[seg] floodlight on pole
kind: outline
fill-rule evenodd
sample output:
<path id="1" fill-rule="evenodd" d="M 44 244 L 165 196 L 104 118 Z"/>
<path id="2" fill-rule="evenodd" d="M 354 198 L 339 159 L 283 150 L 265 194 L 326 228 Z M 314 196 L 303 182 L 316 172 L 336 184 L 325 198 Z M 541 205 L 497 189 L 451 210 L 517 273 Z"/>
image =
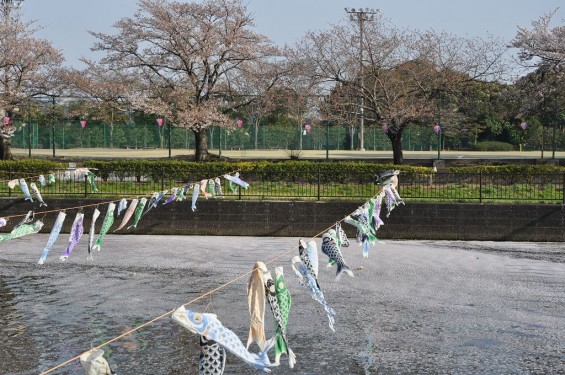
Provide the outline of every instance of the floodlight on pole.
<path id="1" fill-rule="evenodd" d="M 352 21 L 358 21 L 360 30 L 359 62 L 360 66 L 359 71 L 360 88 L 361 92 L 360 99 L 360 115 L 359 144 L 359 150 L 364 152 L 364 98 L 363 94 L 364 88 L 363 65 L 363 45 L 364 23 L 366 21 L 374 21 L 374 15 L 379 11 L 371 8 L 362 9 L 348 8 L 346 6 L 345 11 L 349 14 Z"/>

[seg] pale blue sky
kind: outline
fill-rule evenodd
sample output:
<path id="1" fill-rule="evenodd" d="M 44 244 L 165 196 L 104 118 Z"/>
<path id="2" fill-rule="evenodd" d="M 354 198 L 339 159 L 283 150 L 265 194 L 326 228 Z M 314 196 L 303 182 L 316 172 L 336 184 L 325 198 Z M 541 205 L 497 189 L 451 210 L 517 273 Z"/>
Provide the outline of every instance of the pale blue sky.
<path id="1" fill-rule="evenodd" d="M 530 26 L 531 21 L 563 5 L 563 0 L 383 0 L 248 0 L 248 10 L 254 15 L 257 31 L 268 36 L 277 44 L 293 43 L 310 30 L 321 30 L 346 18 L 344 7 L 366 7 L 379 9 L 385 17 L 396 26 L 423 30 L 432 28 L 437 31 L 444 30 L 451 33 L 463 36 L 486 36 L 488 32 L 509 42 L 514 36 L 518 26 Z M 79 66 L 78 59 L 82 56 L 93 57 L 89 49 L 94 41 L 86 31 L 90 30 L 112 33 L 112 24 L 120 18 L 132 15 L 137 8 L 137 0 L 25 0 L 23 11 L 26 19 L 36 19 L 44 28 L 39 35 L 52 41 L 56 47 L 62 50 L 67 60 L 67 65 Z M 565 6 L 557 11 L 555 21 L 562 22 L 565 18 Z"/>

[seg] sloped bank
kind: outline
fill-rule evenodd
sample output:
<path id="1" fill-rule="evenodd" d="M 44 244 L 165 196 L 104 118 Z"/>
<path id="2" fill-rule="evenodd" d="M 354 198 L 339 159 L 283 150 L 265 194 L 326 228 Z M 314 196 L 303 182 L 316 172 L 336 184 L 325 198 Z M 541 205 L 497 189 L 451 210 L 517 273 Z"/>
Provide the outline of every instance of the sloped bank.
<path id="1" fill-rule="evenodd" d="M 198 200 L 198 211 L 192 212 L 189 201 L 171 203 L 155 208 L 142 218 L 137 228 L 128 231 L 122 230 L 118 233 L 135 234 L 252 236 L 283 236 L 310 237 L 318 234 L 356 209 L 362 202 L 331 202 Z M 565 241 L 565 205 L 547 205 L 517 204 L 513 205 L 440 203 L 408 203 L 404 206 L 397 207 L 387 219 L 384 207 L 381 216 L 385 225 L 379 229 L 378 237 L 384 239 L 457 240 L 469 240 L 554 242 Z M 92 199 L 66 199 L 50 199 L 48 210 L 58 210 L 77 206 L 94 205 L 83 209 L 85 216 L 85 233 L 90 223 L 90 218 L 97 202 L 105 201 Z M 0 217 L 24 214 L 33 207 L 31 203 L 18 199 L 0 199 Z M 51 213 L 43 217 L 44 226 L 42 232 L 49 233 L 57 214 Z M 71 210 L 62 231 L 69 232 L 76 210 Z M 13 218 L 0 231 L 8 231 L 22 218 Z M 100 225 L 106 210 L 106 203 L 98 207 L 101 212 Z M 354 227 L 343 225 L 349 235 L 354 236 Z M 123 214 L 115 220 L 114 229 L 120 223 Z"/>

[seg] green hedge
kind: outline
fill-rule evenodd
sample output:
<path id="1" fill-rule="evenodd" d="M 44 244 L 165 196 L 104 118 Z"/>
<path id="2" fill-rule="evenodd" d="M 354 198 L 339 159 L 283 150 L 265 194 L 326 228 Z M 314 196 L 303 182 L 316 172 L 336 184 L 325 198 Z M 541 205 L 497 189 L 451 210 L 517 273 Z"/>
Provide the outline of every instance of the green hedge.
<path id="1" fill-rule="evenodd" d="M 207 162 L 165 161 L 145 160 L 99 161 L 91 160 L 83 163 L 85 167 L 98 169 L 96 174 L 103 178 L 107 178 L 111 172 L 120 177 L 147 176 L 155 180 L 168 179 L 175 179 L 181 181 L 194 181 L 204 178 L 221 175 L 239 170 L 241 174 L 247 178 L 265 178 L 272 181 L 293 181 L 317 179 L 319 170 L 321 178 L 335 179 L 337 181 L 348 181 L 352 179 L 371 180 L 375 174 L 390 169 L 401 169 L 401 175 L 427 174 L 432 173 L 430 167 L 426 167 L 360 162 L 330 162 L 288 161 L 274 162 L 268 161 L 246 162 Z M 480 173 L 539 174 L 565 173 L 565 167 L 550 165 L 505 165 L 501 166 L 472 166 L 448 167 L 449 172 L 456 173 Z"/>
<path id="2" fill-rule="evenodd" d="M 473 150 L 476 151 L 512 151 L 514 150 L 514 146 L 512 144 L 503 142 L 493 141 L 485 141 L 483 142 L 479 142 L 473 146 Z"/>
<path id="3" fill-rule="evenodd" d="M 43 160 L 41 159 L 26 159 L 22 160 L 0 160 L 0 178 L 4 179 L 19 178 L 24 178 L 30 176 L 36 176 L 42 174 L 47 174 L 54 170 L 58 169 L 65 168 L 66 164 Z"/>
<path id="4" fill-rule="evenodd" d="M 98 169 L 96 174 L 105 180 L 112 173 L 119 178 L 146 176 L 155 180 L 159 180 L 196 181 L 200 179 L 218 176 L 239 170 L 241 175 L 248 180 L 266 179 L 272 181 L 310 181 L 320 179 L 324 181 L 330 180 L 340 182 L 355 180 L 363 181 L 372 180 L 375 174 L 393 168 L 401 170 L 403 174 L 431 173 L 431 168 L 425 167 L 403 166 L 395 166 L 391 164 L 379 164 L 363 162 L 325 162 L 291 161 L 273 162 L 267 161 L 230 163 L 226 162 L 211 162 L 203 163 L 197 162 L 175 161 L 132 160 L 124 161 L 102 161 L 90 160 L 83 163 L 85 167 Z"/>

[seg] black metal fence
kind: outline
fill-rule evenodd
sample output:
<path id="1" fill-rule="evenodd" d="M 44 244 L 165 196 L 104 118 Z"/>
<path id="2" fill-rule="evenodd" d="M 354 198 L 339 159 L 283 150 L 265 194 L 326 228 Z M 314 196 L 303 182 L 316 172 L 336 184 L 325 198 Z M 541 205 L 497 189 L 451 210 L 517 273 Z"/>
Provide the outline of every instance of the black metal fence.
<path id="1" fill-rule="evenodd" d="M 400 174 L 398 190 L 403 199 L 417 201 L 482 202 L 512 203 L 517 202 L 565 203 L 565 174 L 495 174 L 473 173 L 445 173 L 415 174 Z M 285 175 L 244 172 L 241 178 L 250 184 L 249 190 L 238 187 L 232 192 L 226 179 L 221 178 L 224 199 L 297 200 L 361 200 L 372 196 L 379 191 L 379 186 L 375 185 L 372 176 L 317 171 L 319 172 L 295 173 Z M 43 196 L 121 197 L 149 195 L 156 191 L 161 191 L 183 186 L 190 182 L 197 182 L 208 176 L 190 176 L 191 181 L 168 177 L 159 170 L 139 174 L 123 171 L 116 171 L 101 177 L 97 176 L 94 181 L 97 191 L 93 191 L 93 186 L 81 175 L 76 175 L 72 169 L 52 171 L 56 182 L 40 186 L 38 177 L 11 171 L 2 175 L 8 178 L 0 184 L 0 197 L 12 197 L 23 196 L 18 186 L 13 189 L 8 188 L 7 181 L 18 178 L 25 178 L 28 183 L 35 181 Z"/>

